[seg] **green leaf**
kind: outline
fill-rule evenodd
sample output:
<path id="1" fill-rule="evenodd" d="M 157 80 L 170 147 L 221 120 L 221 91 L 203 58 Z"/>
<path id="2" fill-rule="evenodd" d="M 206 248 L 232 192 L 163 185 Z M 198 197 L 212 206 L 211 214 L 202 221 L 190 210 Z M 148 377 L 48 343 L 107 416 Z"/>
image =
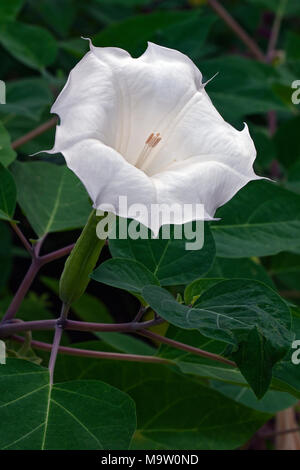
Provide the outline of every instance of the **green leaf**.
<path id="1" fill-rule="evenodd" d="M 57 165 L 45 162 L 27 162 L 25 163 L 15 162 L 12 167 L 18 190 L 18 202 L 39 238 L 48 233 L 62 231 L 81 227 L 85 224 L 90 212 L 90 205 L 88 201 L 88 196 L 83 186 L 73 173 L 65 165 Z"/>
<path id="2" fill-rule="evenodd" d="M 135 56 L 140 55 L 144 50 L 149 39 L 164 45 L 155 35 L 162 35 L 164 31 L 174 25 L 180 26 L 184 22 L 198 18 L 199 14 L 194 11 L 190 12 L 178 11 L 159 11 L 141 15 L 133 16 L 121 22 L 111 24 L 104 29 L 99 33 L 93 37 L 93 44 L 96 46 L 114 46 L 122 48 L 128 51 Z"/>
<path id="3" fill-rule="evenodd" d="M 208 271 L 214 259 L 215 253 L 215 245 L 208 224 L 205 222 L 204 241 L 204 247 L 200 250 L 186 250 L 186 243 L 189 241 L 185 238 L 179 239 L 174 239 L 174 226 L 170 226 L 170 237 L 167 239 L 163 239 L 161 227 L 159 238 L 152 239 L 148 230 L 148 239 L 142 239 L 132 240 L 129 236 L 126 240 L 118 239 L 111 239 L 109 243 L 110 250 L 113 257 L 126 258 L 131 258 L 145 265 L 157 278 L 162 286 L 186 284 L 201 276 Z"/>
<path id="4" fill-rule="evenodd" d="M 216 243 L 218 256 L 232 258 L 242 258 L 254 256 L 262 256 L 273 255 L 286 250 L 296 253 L 300 253 L 300 239 L 299 235 L 300 223 L 300 196 L 282 188 L 278 184 L 262 181 L 250 182 L 227 204 L 217 211 L 216 217 L 221 217 L 221 221 L 214 223 L 211 227 Z"/>
<path id="5" fill-rule="evenodd" d="M 112 368 L 111 361 L 101 361 L 88 358 L 78 358 L 61 355 L 58 359 L 56 369 L 60 380 L 74 379 L 80 375 L 84 380 L 92 377 L 106 381 L 112 385 L 127 392 L 136 403 L 138 422 L 131 449 L 172 449 L 176 450 L 201 449 L 235 449 L 245 443 L 264 422 L 270 418 L 269 414 L 261 413 L 241 405 L 213 390 L 204 386 L 196 379 L 172 370 L 168 366 L 161 365 L 115 362 Z M 85 343 L 82 347 L 88 347 Z"/>
<path id="6" fill-rule="evenodd" d="M 258 398 L 262 398 L 268 389 L 272 378 L 272 367 L 282 356 L 282 351 L 277 356 L 277 351 L 273 349 L 271 343 L 267 340 L 259 329 L 255 325 L 249 332 L 245 340 L 240 343 L 238 351 L 233 353 L 232 356 L 244 376 L 252 388 Z"/>
<path id="7" fill-rule="evenodd" d="M 190 352 L 177 349 L 166 344 L 162 344 L 159 349 L 158 356 L 175 361 L 176 364 L 183 373 L 193 375 L 204 379 L 217 380 L 223 382 L 247 386 L 247 382 L 236 367 L 231 366 L 202 356 L 196 355 Z M 195 330 L 186 330 L 170 325 L 166 333 L 166 337 L 194 347 L 199 348 L 210 353 L 218 354 L 220 356 L 228 356 L 229 351 L 226 343 L 206 337 Z"/>
<path id="8" fill-rule="evenodd" d="M 36 69 L 41 69 L 52 64 L 56 58 L 57 52 L 57 45 L 53 36 L 45 29 L 38 26 L 25 24 L 20 22 L 10 21 L 11 22 L 0 23 L 0 42 L 5 49 L 18 60 L 29 67 Z"/>
<path id="9" fill-rule="evenodd" d="M 161 29 L 155 32 L 155 35 L 152 39 L 154 42 L 163 46 L 179 50 L 179 51 L 188 55 L 192 60 L 196 61 L 203 55 L 204 45 L 206 39 L 213 24 L 216 20 L 216 16 L 212 15 L 205 15 L 199 12 L 199 9 L 196 15 L 194 11 L 190 16 L 182 17 L 182 21 L 180 22 Z"/>
<path id="10" fill-rule="evenodd" d="M 15 160 L 16 156 L 16 152 L 11 148 L 11 144 L 10 137 L 8 133 L 2 123 L 0 123 L 0 164 L 1 164 L 6 167 Z M 0 105 L 3 106 L 5 105 Z"/>
<path id="11" fill-rule="evenodd" d="M 50 26 L 50 28 L 62 36 L 66 36 L 68 34 L 74 20 L 76 16 L 78 6 L 76 1 L 72 0 L 39 0 L 38 2 L 34 1 L 34 9 L 42 18 L 45 23 Z"/>
<path id="12" fill-rule="evenodd" d="M 246 258 L 233 258 L 229 259 L 225 258 L 216 258 L 214 263 L 210 270 L 206 275 L 207 278 L 221 278 L 228 279 L 237 278 L 252 279 L 260 281 L 269 286 L 274 288 L 274 284 L 271 278 L 258 259 L 253 260 Z"/>
<path id="13" fill-rule="evenodd" d="M 91 278 L 99 282 L 136 293 L 141 293 L 143 288 L 148 285 L 159 285 L 157 278 L 144 266 L 140 263 L 132 259 L 113 258 L 103 263 L 91 274 Z"/>
<path id="14" fill-rule="evenodd" d="M 8 359 L 6 367 L 1 367 L 0 372 L 1 396 L 0 419 L 7 424 L 0 434 L 0 448 L 14 450 L 36 450 L 40 449 L 57 450 L 98 450 L 127 449 L 135 428 L 135 411 L 133 401 L 124 393 L 102 382 L 94 381 L 78 381 L 56 384 L 50 389 L 48 370 L 28 362 L 15 359 Z"/>
<path id="15" fill-rule="evenodd" d="M 184 292 L 184 300 L 186 305 L 194 304 L 195 302 L 202 294 L 204 292 L 218 283 L 224 280 L 221 276 L 220 278 L 209 278 L 197 279 L 187 286 Z"/>
<path id="16" fill-rule="evenodd" d="M 14 213 L 16 205 L 17 194 L 15 181 L 11 173 L 0 163 L 0 219 L 7 220 L 12 220 Z"/>
<path id="17" fill-rule="evenodd" d="M 261 412 L 274 414 L 280 411 L 290 407 L 297 403 L 297 399 L 289 394 L 284 392 L 280 392 L 272 390 L 268 391 L 263 398 L 258 400 L 252 390 L 248 388 L 217 381 L 211 383 L 214 389 L 237 402 Z"/>
<path id="18" fill-rule="evenodd" d="M 0 17 L 1 21 L 14 20 L 21 8 L 24 2 L 24 0 L 1 0 L 0 7 Z"/>
<path id="19" fill-rule="evenodd" d="M 141 383 L 137 384 L 129 391 L 136 401 L 141 395 L 147 398 L 147 406 L 144 411 L 137 409 L 141 412 L 137 431 L 134 437 L 132 448 L 137 449 L 192 449 L 196 450 L 205 449 L 217 450 L 228 449 L 234 449 L 247 440 L 247 436 L 254 432 L 258 425 L 266 420 L 268 415 L 255 412 L 246 407 L 240 406 L 230 400 L 224 400 L 225 397 L 208 388 L 202 386 L 191 380 L 184 380 L 180 377 L 168 377 L 164 380 L 154 378 L 150 376 Z M 154 401 L 150 399 L 155 390 L 159 390 Z"/>
<path id="20" fill-rule="evenodd" d="M 224 57 L 220 57 L 207 60 L 201 60 L 200 69 L 204 76 L 204 82 L 218 73 L 218 75 L 208 85 L 207 90 L 215 106 L 225 119 L 230 121 L 235 124 L 245 116 L 248 115 L 267 112 L 269 109 L 280 110 L 286 110 L 287 106 L 278 97 L 274 92 L 272 86 L 275 80 L 279 81 L 279 76 L 276 70 L 269 65 L 263 64 L 256 61 L 236 56 L 228 56 Z"/>
<path id="21" fill-rule="evenodd" d="M 43 112 L 51 103 L 53 99 L 53 95 L 46 80 L 38 78 L 31 78 L 18 80 L 8 83 L 6 89 L 6 104 L 0 106 L 0 114 L 4 122 L 7 122 L 7 127 L 11 133 L 16 138 L 34 128 L 41 117 Z M 21 128 L 17 135 L 12 124 L 16 120 L 16 116 L 22 118 L 22 123 L 25 129 Z M 36 122 L 29 122 L 29 127 L 26 128 L 27 121 L 24 122 L 24 118 L 28 118 Z"/>
<path id="22" fill-rule="evenodd" d="M 196 301 L 192 308 L 178 303 L 169 292 L 155 286 L 149 286 L 143 289 L 142 294 L 144 298 L 157 313 L 172 324 L 181 328 L 198 330 L 205 336 L 231 344 L 233 358 L 237 360 L 240 370 L 256 393 L 260 396 L 270 383 L 273 365 L 285 355 L 291 343 L 290 324 L 290 313 L 288 307 L 274 291 L 263 284 L 259 282 L 247 280 L 226 280 L 218 283 L 203 293 Z M 254 327 L 260 331 L 260 348 L 258 349 L 257 338 L 250 335 Z M 267 378 L 262 383 L 262 370 Z M 258 387 L 258 382 L 263 384 Z"/>
<path id="23" fill-rule="evenodd" d="M 300 283 L 300 255 L 297 255 L 283 252 L 278 255 L 271 258 L 270 274 L 272 274 L 278 280 L 286 286 L 291 289 L 298 290 Z"/>

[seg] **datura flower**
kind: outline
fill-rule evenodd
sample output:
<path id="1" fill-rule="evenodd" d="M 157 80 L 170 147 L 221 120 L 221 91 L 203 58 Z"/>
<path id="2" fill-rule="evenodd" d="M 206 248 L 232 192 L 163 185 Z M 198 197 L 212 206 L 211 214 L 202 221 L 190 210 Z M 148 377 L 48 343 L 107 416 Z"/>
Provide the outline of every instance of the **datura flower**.
<path id="1" fill-rule="evenodd" d="M 72 70 L 66 84 L 50 111 L 60 116 L 60 123 L 57 127 L 54 147 L 50 153 L 63 153 L 68 167 L 83 181 L 96 209 L 109 210 L 121 216 L 128 217 L 126 210 L 119 209 L 119 196 L 127 196 L 127 207 L 137 203 L 143 204 L 151 213 L 151 205 L 162 205 L 163 209 L 159 225 L 171 223 L 168 207 L 174 204 L 204 204 L 204 220 L 213 220 L 216 209 L 231 199 L 233 195 L 251 180 L 260 178 L 253 171 L 256 150 L 246 124 L 242 131 L 237 130 L 224 120 L 213 105 L 205 90 L 201 73 L 192 61 L 185 55 L 176 50 L 149 43 L 145 52 L 138 58 L 133 58 L 124 50 L 112 47 L 95 47 L 90 43 L 90 50 Z M 183 224 L 198 217 L 192 210 L 188 216 L 184 215 L 173 218 L 172 223 Z M 160 226 L 153 226 L 145 216 L 137 214 L 134 218 L 150 228 L 157 234 Z"/>

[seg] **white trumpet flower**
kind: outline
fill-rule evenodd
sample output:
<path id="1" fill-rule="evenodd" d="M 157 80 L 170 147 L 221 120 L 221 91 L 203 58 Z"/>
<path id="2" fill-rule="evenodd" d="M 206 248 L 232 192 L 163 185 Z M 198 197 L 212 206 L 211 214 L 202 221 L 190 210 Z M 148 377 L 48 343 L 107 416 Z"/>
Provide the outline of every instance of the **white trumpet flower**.
<path id="1" fill-rule="evenodd" d="M 138 58 L 132 58 L 129 53 L 119 48 L 95 47 L 90 42 L 90 50 L 70 73 L 67 83 L 54 104 L 51 111 L 60 117 L 60 123 L 56 129 L 55 145 L 51 153 L 61 152 L 65 157 L 67 165 L 83 182 L 96 208 L 104 211 L 108 208 L 120 216 L 127 217 L 127 213 L 120 213 L 118 202 L 119 196 L 127 196 L 128 206 L 138 203 L 143 204 L 150 213 L 152 204 L 168 206 L 175 204 L 204 204 L 204 219 L 209 220 L 213 219 L 216 209 L 231 199 L 233 195 L 251 180 L 260 179 L 252 170 L 256 152 L 246 124 L 242 131 L 238 131 L 223 119 L 213 105 L 205 90 L 201 72 L 187 56 L 175 50 L 149 43 L 146 51 Z M 167 209 L 162 215 L 159 225 L 171 223 L 182 224 L 198 217 L 192 210 L 188 221 L 179 215 L 176 220 L 170 220 L 170 213 Z M 151 226 L 151 221 L 140 215 L 135 218 L 158 234 L 159 226 Z"/>

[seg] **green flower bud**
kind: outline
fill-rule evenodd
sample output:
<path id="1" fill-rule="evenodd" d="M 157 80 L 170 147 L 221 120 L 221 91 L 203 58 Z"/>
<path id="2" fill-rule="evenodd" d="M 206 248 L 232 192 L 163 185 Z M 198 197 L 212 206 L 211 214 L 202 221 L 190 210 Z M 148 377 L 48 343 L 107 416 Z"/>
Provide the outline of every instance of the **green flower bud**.
<path id="1" fill-rule="evenodd" d="M 97 216 L 95 210 L 93 210 L 81 234 L 76 243 L 65 264 L 63 272 L 60 280 L 59 289 L 59 294 L 60 298 L 66 305 L 70 305 L 75 301 L 80 298 L 85 291 L 90 280 L 89 275 L 93 270 L 100 255 L 102 249 L 105 243 L 105 239 L 100 239 L 97 237 L 96 230 L 97 225 L 103 216 Z"/>

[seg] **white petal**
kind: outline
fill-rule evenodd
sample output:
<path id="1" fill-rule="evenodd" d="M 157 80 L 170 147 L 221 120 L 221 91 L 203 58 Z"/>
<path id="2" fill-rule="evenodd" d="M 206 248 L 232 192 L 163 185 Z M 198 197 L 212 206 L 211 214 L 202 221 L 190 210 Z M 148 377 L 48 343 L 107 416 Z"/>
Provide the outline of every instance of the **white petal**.
<path id="1" fill-rule="evenodd" d="M 182 204 L 191 204 L 195 208 L 196 203 L 204 205 L 205 215 L 205 219 L 213 218 L 217 208 L 221 206 L 231 199 L 234 195 L 239 190 L 250 181 L 256 179 L 261 179 L 251 170 L 246 174 L 240 173 L 233 168 L 217 160 L 213 160 L 201 162 L 197 156 L 180 163 L 175 164 L 170 170 L 157 174 L 151 178 L 157 190 L 157 199 L 159 204 L 163 203 L 170 204 L 175 203 Z M 175 223 L 184 223 L 190 221 L 186 219 L 182 221 L 179 220 Z"/>
<path id="2" fill-rule="evenodd" d="M 149 43 L 146 52 L 137 59 L 132 58 L 127 52 L 117 48 L 99 48 L 91 45 L 91 49 L 71 72 L 68 81 L 51 110 L 60 116 L 61 124 L 57 130 L 55 149 L 58 151 L 84 138 L 95 138 L 114 148 L 130 162 L 135 164 L 147 138 L 153 132 L 159 132 L 173 122 L 179 112 L 201 87 L 202 75 L 190 59 L 180 52 Z"/>
<path id="3" fill-rule="evenodd" d="M 114 150 L 95 139 L 87 139 L 76 143 L 63 151 L 68 167 L 77 175 L 85 186 L 90 196 L 94 203 L 94 207 L 103 210 L 107 210 L 107 206 L 115 208 L 111 211 L 123 217 L 127 217 L 127 213 L 125 210 L 120 212 L 119 203 L 119 196 L 126 196 L 128 206 L 132 205 L 138 202 L 144 205 L 150 213 L 150 204 L 156 202 L 156 190 L 150 178 L 143 172 L 125 161 L 123 157 Z M 140 218 L 140 220 L 143 224 L 148 225 L 148 219 Z"/>

